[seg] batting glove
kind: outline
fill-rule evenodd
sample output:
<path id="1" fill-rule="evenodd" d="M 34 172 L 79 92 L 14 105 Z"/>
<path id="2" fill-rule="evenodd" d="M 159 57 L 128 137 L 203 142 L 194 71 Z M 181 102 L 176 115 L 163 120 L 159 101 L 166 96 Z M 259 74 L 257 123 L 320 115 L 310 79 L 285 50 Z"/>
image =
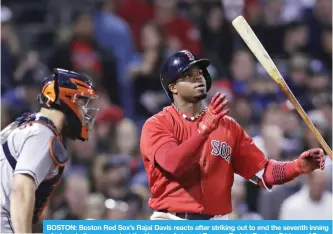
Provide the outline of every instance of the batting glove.
<path id="1" fill-rule="evenodd" d="M 224 116 L 228 114 L 230 110 L 228 109 L 224 110 L 224 109 L 228 103 L 227 99 L 223 102 L 221 102 L 225 99 L 226 95 L 218 93 L 214 95 L 203 119 L 199 124 L 198 131 L 201 134 L 208 135 L 213 131 L 217 129 L 220 121 Z"/>

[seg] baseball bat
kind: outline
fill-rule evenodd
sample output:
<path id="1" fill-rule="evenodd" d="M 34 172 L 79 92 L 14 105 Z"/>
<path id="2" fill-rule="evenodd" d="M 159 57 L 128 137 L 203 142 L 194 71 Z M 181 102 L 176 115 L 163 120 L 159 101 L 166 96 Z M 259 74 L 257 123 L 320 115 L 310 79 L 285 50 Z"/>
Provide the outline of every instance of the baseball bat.
<path id="1" fill-rule="evenodd" d="M 271 58 L 257 37 L 252 29 L 243 16 L 239 16 L 233 20 L 232 23 L 233 26 L 244 41 L 261 64 L 270 76 L 275 82 L 282 90 L 307 125 L 332 161 L 332 151 L 321 135 L 311 121 L 304 110 L 295 97 L 282 76 Z"/>

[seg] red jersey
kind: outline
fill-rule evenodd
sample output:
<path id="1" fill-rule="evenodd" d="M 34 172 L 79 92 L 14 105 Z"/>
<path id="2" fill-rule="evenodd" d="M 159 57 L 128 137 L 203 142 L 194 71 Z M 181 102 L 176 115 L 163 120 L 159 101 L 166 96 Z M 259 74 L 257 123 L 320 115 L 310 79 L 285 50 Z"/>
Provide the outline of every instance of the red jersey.
<path id="1" fill-rule="evenodd" d="M 160 147 L 169 142 L 174 142 L 181 143 L 197 133 L 198 125 L 202 117 L 194 121 L 185 120 L 172 106 L 168 106 L 159 113 L 153 116 L 146 121 L 142 130 L 140 146 L 143 159 L 148 178 L 150 189 L 152 195 L 149 201 L 149 206 L 155 210 L 167 210 L 170 212 L 183 212 L 198 213 L 210 215 L 224 215 L 232 212 L 231 193 L 235 172 L 249 181 L 255 174 L 265 167 L 268 160 L 260 150 L 255 145 L 252 140 L 235 120 L 229 117 L 224 117 L 217 129 L 211 133 L 198 152 L 198 162 L 183 169 L 187 171 L 179 178 L 174 178 L 163 171 L 156 163 L 154 157 L 156 152 Z"/>

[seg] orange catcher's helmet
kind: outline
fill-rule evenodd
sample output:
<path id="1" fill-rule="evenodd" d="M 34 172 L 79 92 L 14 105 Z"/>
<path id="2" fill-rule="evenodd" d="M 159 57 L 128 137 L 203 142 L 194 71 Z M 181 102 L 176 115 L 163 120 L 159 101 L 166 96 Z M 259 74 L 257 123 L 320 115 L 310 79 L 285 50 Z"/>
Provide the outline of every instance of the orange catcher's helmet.
<path id="1" fill-rule="evenodd" d="M 91 100 L 98 98 L 95 87 L 90 79 L 81 74 L 72 71 L 56 68 L 53 73 L 44 80 L 42 84 L 41 91 L 38 97 L 39 102 L 42 107 L 50 109 L 56 109 L 62 111 L 66 118 L 65 125 L 63 131 L 64 136 L 73 139 L 78 139 L 83 141 L 88 140 L 88 133 L 92 128 L 94 124 L 98 109 L 91 107 Z"/>

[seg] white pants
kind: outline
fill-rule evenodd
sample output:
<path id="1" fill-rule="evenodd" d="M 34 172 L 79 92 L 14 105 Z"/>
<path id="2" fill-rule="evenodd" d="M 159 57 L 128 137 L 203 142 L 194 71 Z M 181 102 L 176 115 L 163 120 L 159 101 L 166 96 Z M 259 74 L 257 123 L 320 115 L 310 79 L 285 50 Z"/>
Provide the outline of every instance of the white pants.
<path id="1" fill-rule="evenodd" d="M 150 220 L 186 220 L 181 218 L 180 218 L 176 216 L 171 213 L 167 213 L 154 211 L 150 218 Z M 210 219 L 211 220 L 228 220 L 228 215 L 217 215 Z"/>

